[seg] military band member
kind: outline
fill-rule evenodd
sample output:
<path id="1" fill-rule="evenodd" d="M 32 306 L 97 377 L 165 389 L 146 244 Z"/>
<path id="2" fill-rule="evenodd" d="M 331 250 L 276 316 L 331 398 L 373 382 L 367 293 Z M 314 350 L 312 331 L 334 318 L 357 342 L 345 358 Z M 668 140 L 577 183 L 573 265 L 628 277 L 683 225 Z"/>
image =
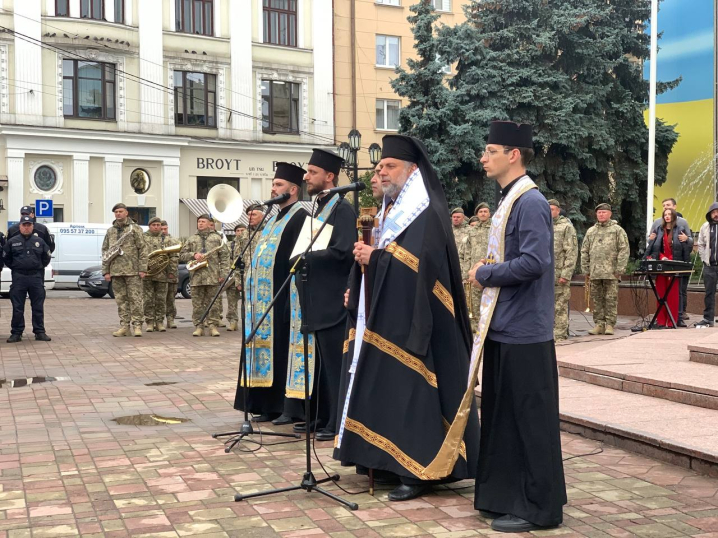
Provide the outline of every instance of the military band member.
<path id="1" fill-rule="evenodd" d="M 571 222 L 567 217 L 560 215 L 561 205 L 556 199 L 549 199 L 549 204 L 553 221 L 554 239 L 554 276 L 555 280 L 554 341 L 566 340 L 568 336 L 570 289 L 570 284 L 578 257 L 578 248 L 576 232 Z"/>
<path id="2" fill-rule="evenodd" d="M 197 232 L 184 244 L 180 253 L 180 261 L 184 263 L 206 261 L 207 265 L 190 272 L 190 280 L 193 312 L 192 317 L 195 328 L 193 336 L 199 337 L 204 335 L 204 329 L 200 321 L 210 302 L 216 293 L 219 286 L 223 283 L 224 277 L 228 271 L 228 252 L 219 235 L 210 229 L 211 217 L 207 214 L 198 216 L 197 225 Z M 218 299 L 214 304 L 206 319 L 211 337 L 220 337 L 218 329 L 220 321 L 220 303 Z"/>
<path id="3" fill-rule="evenodd" d="M 605 334 L 613 335 L 617 317 L 618 295 L 618 284 L 620 280 L 620 275 L 625 271 L 629 256 L 629 245 L 626 232 L 620 227 L 616 221 L 611 219 L 612 213 L 611 206 L 607 203 L 601 203 L 596 208 L 597 223 L 586 232 L 581 249 L 581 271 L 590 281 L 591 291 L 590 298 L 594 305 L 593 312 L 594 327 L 588 334 L 595 335 Z"/>
<path id="4" fill-rule="evenodd" d="M 129 216 L 126 204 L 118 203 L 113 208 L 115 220 L 105 235 L 102 248 L 103 259 L 102 272 L 106 281 L 111 281 L 120 319 L 121 327 L 112 334 L 117 337 L 130 335 L 130 324 L 132 324 L 134 336 L 142 337 L 143 309 L 143 295 L 142 280 L 145 276 L 147 270 L 148 256 L 148 248 L 143 236 L 142 230 Z M 119 248 L 123 254 L 117 254 L 111 261 L 104 261 L 109 252 L 117 253 Z"/>
<path id="5" fill-rule="evenodd" d="M 479 261 L 486 258 L 487 253 L 489 233 L 491 225 L 491 217 L 489 205 L 482 201 L 475 210 L 476 216 L 478 223 L 470 228 L 469 233 L 471 247 L 468 268 L 470 268 Z M 475 331 L 478 325 L 482 292 L 480 289 L 472 286 L 471 291 L 473 307 L 471 311 L 474 315 L 472 321 L 472 329 Z"/>
<path id="6" fill-rule="evenodd" d="M 170 263 L 166 270 L 166 274 L 168 285 L 166 303 L 166 319 L 167 317 L 166 328 L 177 329 L 175 321 L 176 315 L 176 309 L 175 300 L 177 292 L 178 282 L 178 276 L 179 254 L 172 254 L 170 257 Z M 161 226 L 162 232 L 166 239 L 166 246 L 172 246 L 180 242 L 169 234 L 167 221 L 161 220 Z"/>
<path id="7" fill-rule="evenodd" d="M 144 315 L 146 326 L 146 332 L 151 332 L 156 331 L 161 332 L 165 332 L 164 320 L 166 311 L 167 283 L 166 269 L 155 275 L 146 275 L 143 281 L 143 293 Z M 153 217 L 149 222 L 149 230 L 143 234 L 148 247 L 148 254 L 164 248 L 166 244 L 166 239 L 161 230 L 161 219 L 158 217 Z"/>
<path id="8" fill-rule="evenodd" d="M 229 324 L 227 328 L 228 331 L 238 331 L 238 311 L 239 291 L 235 283 L 235 279 L 233 276 L 232 282 L 226 285 L 226 292 L 228 305 L 227 320 Z M 229 257 L 229 263 L 232 264 L 242 252 L 247 240 L 247 230 L 245 224 L 238 224 L 234 229 L 234 237 L 232 241 L 228 243 Z"/>

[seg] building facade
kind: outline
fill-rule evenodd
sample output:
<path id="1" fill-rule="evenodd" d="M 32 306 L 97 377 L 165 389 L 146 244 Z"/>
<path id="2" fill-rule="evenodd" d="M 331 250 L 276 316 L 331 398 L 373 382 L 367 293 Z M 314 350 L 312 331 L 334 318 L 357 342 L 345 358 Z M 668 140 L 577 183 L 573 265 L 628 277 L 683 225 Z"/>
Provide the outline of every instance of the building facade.
<path id="1" fill-rule="evenodd" d="M 375 142 L 380 144 L 383 135 L 398 131 L 399 112 L 406 101 L 394 93 L 391 84 L 397 65 L 406 68 L 406 61 L 415 55 L 413 34 L 407 18 L 411 15 L 409 7 L 420 0 L 334 0 L 335 48 L 335 102 L 336 134 L 338 140 L 345 140 L 351 129 L 358 129 L 362 135 L 362 147 L 367 148 Z M 437 23 L 452 26 L 464 21 L 463 7 L 467 0 L 429 0 L 441 16 Z M 368 153 L 365 149 L 359 153 L 360 167 L 371 167 Z M 446 73 L 451 74 L 451 68 L 447 65 Z"/>
<path id="2" fill-rule="evenodd" d="M 332 146 L 334 137 L 332 15 L 332 0 L 0 0 L 0 197 L 7 211 L 0 213 L 0 226 L 19 219 L 19 208 L 41 199 L 53 199 L 56 220 L 71 222 L 112 222 L 112 206 L 122 200 L 142 225 L 155 215 L 167 219 L 172 234 L 187 235 L 194 227 L 193 215 L 180 199 L 204 198 L 209 188 L 218 183 L 232 184 L 246 198 L 268 198 L 276 161 L 306 163 L 313 147 Z"/>

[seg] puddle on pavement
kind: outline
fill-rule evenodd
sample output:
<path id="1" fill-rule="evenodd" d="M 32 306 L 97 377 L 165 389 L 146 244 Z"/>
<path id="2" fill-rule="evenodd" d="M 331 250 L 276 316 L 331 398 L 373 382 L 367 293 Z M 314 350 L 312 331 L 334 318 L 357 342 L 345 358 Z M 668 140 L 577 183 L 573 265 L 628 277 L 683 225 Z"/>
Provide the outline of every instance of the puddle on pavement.
<path id="1" fill-rule="evenodd" d="M 158 386 L 172 385 L 178 383 L 176 382 L 151 382 L 153 383 L 148 383 L 144 385 L 146 386 L 151 386 L 149 387 Z"/>
<path id="2" fill-rule="evenodd" d="M 64 378 L 60 378 L 39 376 L 37 377 L 16 379 L 12 380 L 0 379 L 0 388 L 5 387 L 12 388 L 16 388 L 28 386 L 34 384 L 38 384 L 47 382 L 51 382 L 58 381 Z"/>
<path id="3" fill-rule="evenodd" d="M 185 418 L 167 417 L 151 414 L 137 414 L 139 415 L 134 415 L 119 417 L 111 420 L 121 425 L 151 426 L 180 424 L 185 422 L 189 422 L 191 420 Z"/>

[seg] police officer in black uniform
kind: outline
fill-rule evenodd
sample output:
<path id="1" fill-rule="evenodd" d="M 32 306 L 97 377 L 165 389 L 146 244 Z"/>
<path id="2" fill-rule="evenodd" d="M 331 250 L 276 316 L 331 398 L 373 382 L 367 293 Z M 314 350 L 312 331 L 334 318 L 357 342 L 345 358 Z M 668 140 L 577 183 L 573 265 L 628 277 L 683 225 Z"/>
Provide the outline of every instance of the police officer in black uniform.
<path id="1" fill-rule="evenodd" d="M 51 259 L 49 247 L 43 239 L 34 233 L 34 223 L 30 216 L 26 215 L 21 217 L 19 224 L 19 234 L 8 239 L 3 250 L 4 263 L 12 272 L 12 281 L 10 289 L 10 296 L 13 312 L 11 324 L 11 335 L 6 342 L 13 343 L 22 341 L 22 334 L 25 328 L 24 311 L 26 298 L 29 294 L 31 305 L 33 330 L 36 340 L 43 341 L 51 341 L 50 337 L 46 334 L 44 326 L 44 302 L 45 298 L 44 277 L 44 269 L 49 264 Z"/>
<path id="2" fill-rule="evenodd" d="M 53 237 L 47 228 L 44 224 L 35 222 L 35 209 L 31 206 L 23 206 L 20 210 L 21 217 L 24 216 L 29 216 L 32 220 L 34 224 L 34 233 L 42 239 L 48 246 L 51 253 L 55 251 L 55 246 Z M 20 234 L 20 227 L 19 223 L 9 228 L 7 236 L 8 240 L 14 236 Z"/>

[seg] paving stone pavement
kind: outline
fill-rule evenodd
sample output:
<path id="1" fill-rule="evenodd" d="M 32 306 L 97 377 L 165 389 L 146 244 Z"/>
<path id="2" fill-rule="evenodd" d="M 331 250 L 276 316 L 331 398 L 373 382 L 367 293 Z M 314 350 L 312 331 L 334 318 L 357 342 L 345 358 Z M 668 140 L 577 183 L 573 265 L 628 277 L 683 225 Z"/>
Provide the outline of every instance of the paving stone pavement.
<path id="1" fill-rule="evenodd" d="M 473 508 L 473 483 L 468 481 L 441 487 L 432 495 L 405 503 L 388 503 L 386 489 L 378 489 L 374 497 L 368 496 L 366 480 L 330 459 L 330 443 L 316 443 L 316 455 L 328 471 L 342 474 L 341 485 L 356 495 L 346 495 L 332 484 L 327 489 L 361 505 L 354 513 L 319 495 L 297 492 L 234 503 L 232 495 L 299 483 L 304 466 L 303 443 L 288 444 L 264 437 L 264 448 L 245 442 L 233 453 L 225 454 L 223 444 L 209 434 L 237 427 L 240 417 L 230 406 L 235 394 L 239 333 L 223 332 L 221 338 L 191 338 L 191 323 L 180 320 L 180 329 L 138 337 L 114 338 L 109 334 L 118 324 L 112 299 L 51 298 L 46 301 L 46 324 L 53 340 L 50 344 L 29 340 L 13 345 L 0 342 L 0 379 L 13 379 L 52 376 L 61 380 L 20 387 L 0 387 L 0 538 L 83 536 L 94 537 L 156 536 L 253 537 L 275 536 L 394 537 L 417 536 L 457 537 L 495 534 Z M 606 446 L 599 455 L 600 443 L 562 433 L 569 504 L 565 509 L 565 524 L 560 529 L 531 533 L 537 536 L 636 536 L 647 538 L 687 536 L 718 537 L 718 480 Z M 186 423 L 149 426 L 122 426 L 114 418 L 141 413 L 189 419 Z M 8 333 L 9 301 L 0 299 L 0 316 Z M 190 301 L 178 300 L 179 314 L 189 319 Z M 315 468 L 317 478 L 324 476 L 320 467 Z M 145 386 L 161 382 L 176 384 Z"/>

